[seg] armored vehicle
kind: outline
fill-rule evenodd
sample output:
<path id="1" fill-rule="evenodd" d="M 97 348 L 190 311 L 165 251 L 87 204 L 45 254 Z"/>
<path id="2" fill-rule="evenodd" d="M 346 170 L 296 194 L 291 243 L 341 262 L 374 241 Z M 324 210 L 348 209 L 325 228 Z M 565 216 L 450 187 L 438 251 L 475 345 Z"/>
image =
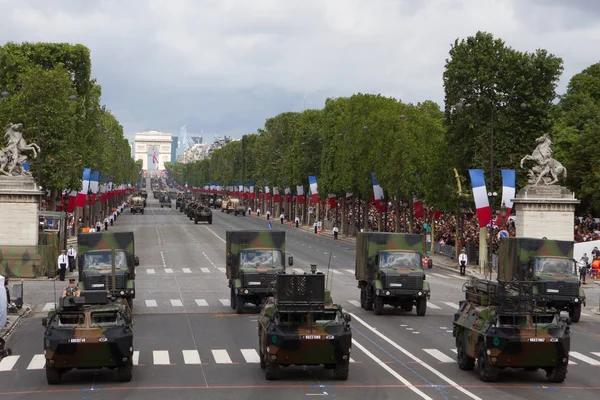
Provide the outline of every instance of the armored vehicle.
<path id="1" fill-rule="evenodd" d="M 245 303 L 251 303 L 259 306 L 265 297 L 269 296 L 273 293 L 277 273 L 285 270 L 285 231 L 226 231 L 226 273 L 230 289 L 231 306 L 238 313 L 242 313 Z M 293 266 L 293 257 L 289 255 L 288 264 Z"/>
<path id="2" fill-rule="evenodd" d="M 531 294 L 533 283 L 525 281 L 493 281 L 483 280 L 472 277 L 465 285 L 466 299 L 460 302 L 459 309 L 454 315 L 453 334 L 457 348 L 458 368 L 465 370 L 473 370 L 477 360 L 477 371 L 481 380 L 487 382 L 497 381 L 500 370 L 507 368 L 523 368 L 529 371 L 545 370 L 547 378 L 550 382 L 561 383 L 566 378 L 570 346 L 570 320 L 567 312 L 557 310 L 537 301 L 537 296 Z"/>
<path id="3" fill-rule="evenodd" d="M 213 208 L 217 209 L 221 207 L 223 198 L 221 195 L 217 195 L 219 196 L 216 196 L 212 203 L 213 207 Z"/>
<path id="4" fill-rule="evenodd" d="M 146 207 L 147 199 L 148 195 L 146 189 L 141 189 L 139 192 L 140 195 L 143 199 L 143 203 L 144 207 Z"/>
<path id="5" fill-rule="evenodd" d="M 47 317 L 42 319 L 42 323 L 45 328 L 44 339 L 44 354 L 46 362 L 45 366 L 47 382 L 52 385 L 61 383 L 63 374 L 72 369 L 100 369 L 104 368 L 117 369 L 117 376 L 119 381 L 128 382 L 132 379 L 133 361 L 133 317 L 126 301 L 122 299 L 109 299 L 105 291 L 88 291 L 81 293 L 80 297 L 68 296 L 60 299 L 59 308 L 55 311 L 50 312 Z"/>
<path id="6" fill-rule="evenodd" d="M 83 266 L 79 278 L 79 286 L 81 290 L 107 290 L 111 296 L 126 298 L 130 308 L 133 309 L 133 300 L 135 296 L 135 267 L 139 265 L 139 259 L 135 254 L 134 236 L 133 232 L 103 232 L 99 233 L 83 233 L 78 235 L 78 265 Z"/>
<path id="7" fill-rule="evenodd" d="M 178 196 L 176 200 L 176 209 L 179 209 L 181 206 L 183 201 L 183 197 L 182 196 Z"/>
<path id="8" fill-rule="evenodd" d="M 139 213 L 144 214 L 145 202 L 145 200 L 140 196 L 134 196 L 131 198 L 130 209 L 131 213 Z"/>
<path id="9" fill-rule="evenodd" d="M 212 213 L 211 209 L 207 206 L 203 205 L 198 205 L 195 210 L 194 217 L 194 221 L 196 225 L 199 221 L 205 221 L 209 223 L 207 224 L 212 224 Z"/>
<path id="10" fill-rule="evenodd" d="M 573 322 L 579 322 L 581 315 L 581 309 L 586 303 L 586 297 L 577 275 L 577 263 L 573 258 L 573 242 L 567 241 L 527 238 L 504 238 L 500 241 L 499 252 L 499 260 L 498 279 L 506 281 L 513 280 L 530 280 L 536 283 L 533 287 L 533 293 L 537 295 L 551 307 L 569 312 L 570 317 Z"/>
<path id="11" fill-rule="evenodd" d="M 400 307 L 405 311 L 411 311 L 414 305 L 418 316 L 424 316 L 427 308 L 427 301 L 430 297 L 430 288 L 422 268 L 422 259 L 423 243 L 421 235 L 411 234 L 364 232 L 360 232 L 357 237 L 356 248 L 355 276 L 358 281 L 358 286 L 361 290 L 361 307 L 367 310 L 373 310 L 376 315 L 381 315 L 385 304 Z"/>
<path id="12" fill-rule="evenodd" d="M 328 369 L 332 369 L 335 380 L 344 380 L 348 379 L 352 336 L 350 324 L 351 316 L 343 312 L 341 306 L 334 304 L 329 291 L 325 291 L 325 275 L 316 272 L 316 265 L 312 265 L 313 274 L 289 275 L 283 272 L 277 275 L 276 295 L 267 299 L 258 318 L 258 326 L 260 365 L 265 371 L 265 379 L 270 380 L 280 379 L 280 367 L 297 366 L 314 366 L 323 365 Z"/>
<path id="13" fill-rule="evenodd" d="M 172 206 L 171 198 L 168 193 L 165 192 L 165 193 L 161 195 L 160 200 L 161 209 L 162 208 L 166 206 L 168 206 L 170 209 Z"/>

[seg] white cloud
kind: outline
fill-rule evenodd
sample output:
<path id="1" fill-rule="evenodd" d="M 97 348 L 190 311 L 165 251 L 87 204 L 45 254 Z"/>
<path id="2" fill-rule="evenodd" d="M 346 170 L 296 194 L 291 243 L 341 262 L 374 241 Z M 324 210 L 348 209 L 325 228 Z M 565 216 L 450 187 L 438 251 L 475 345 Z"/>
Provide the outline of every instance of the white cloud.
<path id="1" fill-rule="evenodd" d="M 559 90 L 563 90 L 571 76 L 597 61 L 594 50 L 600 38 L 599 7 L 590 1 L 495 0 L 284 0 L 158 0 L 125 2 L 116 0 L 86 1 L 65 0 L 52 2 L 28 0 L 9 2 L 0 0 L 0 37 L 13 41 L 61 41 L 84 44 L 92 50 L 93 72 L 103 86 L 103 99 L 130 131 L 149 127 L 177 132 L 179 126 L 187 124 L 190 131 L 250 132 L 262 125 L 265 119 L 284 111 L 302 109 L 306 94 L 308 107 L 321 107 L 325 98 L 361 92 L 381 92 L 413 103 L 430 99 L 441 103 L 443 99 L 442 75 L 449 48 L 456 38 L 464 38 L 481 30 L 490 32 L 518 50 L 527 51 L 543 48 L 565 60 L 565 69 Z"/>

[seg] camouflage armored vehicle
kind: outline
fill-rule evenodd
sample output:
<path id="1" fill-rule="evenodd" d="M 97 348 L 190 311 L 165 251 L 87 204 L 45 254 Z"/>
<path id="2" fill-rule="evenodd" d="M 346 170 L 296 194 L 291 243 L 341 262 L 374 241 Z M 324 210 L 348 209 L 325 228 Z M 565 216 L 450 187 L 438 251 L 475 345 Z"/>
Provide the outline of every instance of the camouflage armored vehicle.
<path id="1" fill-rule="evenodd" d="M 176 204 L 175 202 L 176 208 L 177 209 L 179 209 L 181 206 L 183 199 L 183 197 L 178 195 L 178 197 L 176 199 Z"/>
<path id="2" fill-rule="evenodd" d="M 221 207 L 223 198 L 221 195 L 217 195 L 214 199 L 212 204 L 213 206 L 213 208 L 217 209 Z"/>
<path id="3" fill-rule="evenodd" d="M 131 199 L 130 208 L 130 212 L 133 213 L 139 213 L 144 214 L 145 202 L 145 200 L 140 196 L 133 196 Z"/>
<path id="4" fill-rule="evenodd" d="M 212 224 L 212 212 L 210 208 L 208 206 L 204 205 L 198 205 L 195 210 L 194 215 L 194 221 L 196 225 L 199 221 L 205 221 L 209 223 L 207 224 Z"/>
<path id="5" fill-rule="evenodd" d="M 89 290 L 101 290 L 108 291 L 111 296 L 126 298 L 129 306 L 133 311 L 133 300 L 135 296 L 135 267 L 139 265 L 139 259 L 135 254 L 134 236 L 133 232 L 102 232 L 100 233 L 83 233 L 78 235 L 78 265 L 82 266 L 82 272 L 79 278 L 79 286 L 82 291 Z"/>
<path id="6" fill-rule="evenodd" d="M 50 312 L 47 317 L 42 319 L 42 324 L 45 328 L 44 339 L 44 354 L 46 362 L 45 366 L 47 382 L 52 385 L 61 383 L 62 375 L 72 369 L 100 369 L 104 368 L 117 369 L 118 380 L 122 382 L 128 382 L 132 380 L 133 360 L 133 317 L 126 301 L 122 299 L 108 299 L 106 291 L 82 291 L 80 297 L 68 296 L 60 299 L 58 310 Z"/>
<path id="7" fill-rule="evenodd" d="M 148 198 L 147 190 L 145 189 L 141 189 L 139 192 L 140 195 L 143 199 L 143 204 L 145 208 L 147 204 L 147 196 Z"/>
<path id="8" fill-rule="evenodd" d="M 573 242 L 567 241 L 527 238 L 504 238 L 500 241 L 499 254 L 499 260 L 498 279 L 503 281 L 516 280 L 530 280 L 536 283 L 533 287 L 533 293 L 537 295 L 551 307 L 568 311 L 572 322 L 579 322 L 581 315 L 581 309 L 586 303 L 586 297 L 577 275 L 577 263 L 573 258 Z"/>
<path id="9" fill-rule="evenodd" d="M 170 209 L 172 206 L 172 204 L 170 195 L 168 193 L 164 192 L 161 196 L 160 198 L 160 202 L 161 208 L 168 206 Z"/>
<path id="10" fill-rule="evenodd" d="M 259 306 L 264 298 L 273 294 L 277 273 L 285 271 L 285 231 L 226 231 L 226 273 L 230 289 L 231 306 L 238 314 L 243 312 L 243 308 L 246 303 L 251 303 Z M 293 266 L 293 257 L 289 255 L 288 264 Z"/>
<path id="11" fill-rule="evenodd" d="M 316 265 L 311 265 L 314 274 L 290 275 L 283 272 L 277 275 L 276 294 L 265 301 L 258 319 L 260 367 L 264 369 L 266 380 L 280 379 L 280 367 L 297 366 L 316 366 L 323 365 L 328 369 L 332 369 L 335 380 L 344 380 L 348 378 L 352 337 L 350 324 L 351 318 L 349 314 L 344 313 L 341 306 L 334 304 L 329 291 L 325 290 L 325 275 L 316 272 Z"/>
<path id="12" fill-rule="evenodd" d="M 422 268 L 423 241 L 421 235 L 411 234 L 367 232 L 360 232 L 357 237 L 356 248 L 355 276 L 358 281 L 358 286 L 361 290 L 361 307 L 367 310 L 373 310 L 376 315 L 381 315 L 385 304 L 390 305 L 396 308 L 400 307 L 405 311 L 411 311 L 414 305 L 418 316 L 424 316 L 427 308 L 427 301 L 430 297 L 430 288 Z"/>
<path id="13" fill-rule="evenodd" d="M 530 294 L 534 283 L 525 281 L 493 281 L 483 280 L 472 277 L 465 285 L 466 299 L 460 302 L 459 309 L 454 315 L 453 334 L 457 348 L 458 367 L 463 370 L 473 370 L 477 361 L 477 371 L 482 381 L 491 382 L 498 380 L 500 371 L 506 368 L 523 368 L 528 371 L 545 370 L 548 381 L 558 383 L 565 381 L 567 372 L 570 347 L 570 320 L 567 313 L 538 302 L 537 296 Z"/>

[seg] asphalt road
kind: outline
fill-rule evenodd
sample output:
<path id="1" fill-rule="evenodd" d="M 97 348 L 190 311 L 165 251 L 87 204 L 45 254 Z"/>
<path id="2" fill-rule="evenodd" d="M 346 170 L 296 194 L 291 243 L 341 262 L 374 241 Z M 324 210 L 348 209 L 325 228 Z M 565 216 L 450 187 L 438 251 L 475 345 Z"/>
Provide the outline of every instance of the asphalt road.
<path id="1" fill-rule="evenodd" d="M 35 313 L 22 321 L 9 340 L 14 355 L 0 361 L 0 399 L 24 399 L 42 396 L 46 399 L 105 399 L 118 397 L 132 399 L 196 399 L 200 397 L 215 399 L 305 399 L 312 396 L 348 399 L 493 399 L 597 399 L 600 387 L 595 381 L 600 367 L 600 322 L 596 316 L 583 317 L 580 323 L 573 325 L 571 365 L 564 384 L 548 384 L 543 372 L 506 371 L 499 382 L 488 384 L 481 382 L 475 373 L 458 370 L 452 332 L 453 311 L 463 297 L 461 287 L 466 279 L 435 267 L 427 273 L 433 291 L 426 317 L 386 308 L 386 315 L 376 316 L 358 307 L 359 294 L 354 276 L 354 246 L 349 242 L 339 241 L 275 222 L 273 228 L 286 230 L 288 253 L 294 256 L 293 270 L 308 271 L 312 262 L 328 273 L 334 299 L 352 315 L 353 338 L 352 361 L 348 382 L 333 381 L 329 369 L 293 367 L 284 370 L 280 381 L 266 381 L 257 360 L 257 309 L 248 306 L 245 315 L 236 315 L 229 305 L 229 292 L 224 271 L 225 257 L 225 231 L 240 229 L 268 229 L 266 219 L 228 215 L 216 210 L 213 225 L 195 224 L 173 208 L 161 208 L 150 192 L 146 214 L 140 215 L 123 214 L 110 229 L 135 231 L 136 251 L 140 258 L 136 283 L 137 297 L 134 302 L 136 322 L 134 379 L 129 383 L 118 383 L 112 371 L 73 371 L 67 374 L 61 386 L 47 386 L 43 367 L 41 318 L 53 304 L 53 282 L 27 283 L 27 297 L 35 299 Z"/>

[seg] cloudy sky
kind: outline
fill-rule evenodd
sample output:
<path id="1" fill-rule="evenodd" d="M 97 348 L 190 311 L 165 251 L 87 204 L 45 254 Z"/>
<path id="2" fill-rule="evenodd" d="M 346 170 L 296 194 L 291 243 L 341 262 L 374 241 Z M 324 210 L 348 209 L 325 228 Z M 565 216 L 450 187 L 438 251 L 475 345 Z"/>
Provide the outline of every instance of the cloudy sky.
<path id="1" fill-rule="evenodd" d="M 322 107 L 327 97 L 348 96 L 357 92 L 380 93 L 410 102 L 432 100 L 443 103 L 442 73 L 451 43 L 457 38 L 465 38 L 483 29 L 502 39 L 510 46 L 524 52 L 544 48 L 563 59 L 565 68 L 558 92 L 563 92 L 570 77 L 600 59 L 597 48 L 600 41 L 600 1 L 590 0 L 108 0 L 0 0 L 0 37 L 2 41 L 35 41 L 80 43 L 91 49 L 93 73 L 103 88 L 103 101 L 119 119 L 131 140 L 136 131 L 153 129 L 179 134 L 181 126 L 187 126 L 188 134 L 203 131 L 205 140 L 212 140 L 213 134 L 239 136 L 263 127 L 265 119 L 283 112 Z"/>

